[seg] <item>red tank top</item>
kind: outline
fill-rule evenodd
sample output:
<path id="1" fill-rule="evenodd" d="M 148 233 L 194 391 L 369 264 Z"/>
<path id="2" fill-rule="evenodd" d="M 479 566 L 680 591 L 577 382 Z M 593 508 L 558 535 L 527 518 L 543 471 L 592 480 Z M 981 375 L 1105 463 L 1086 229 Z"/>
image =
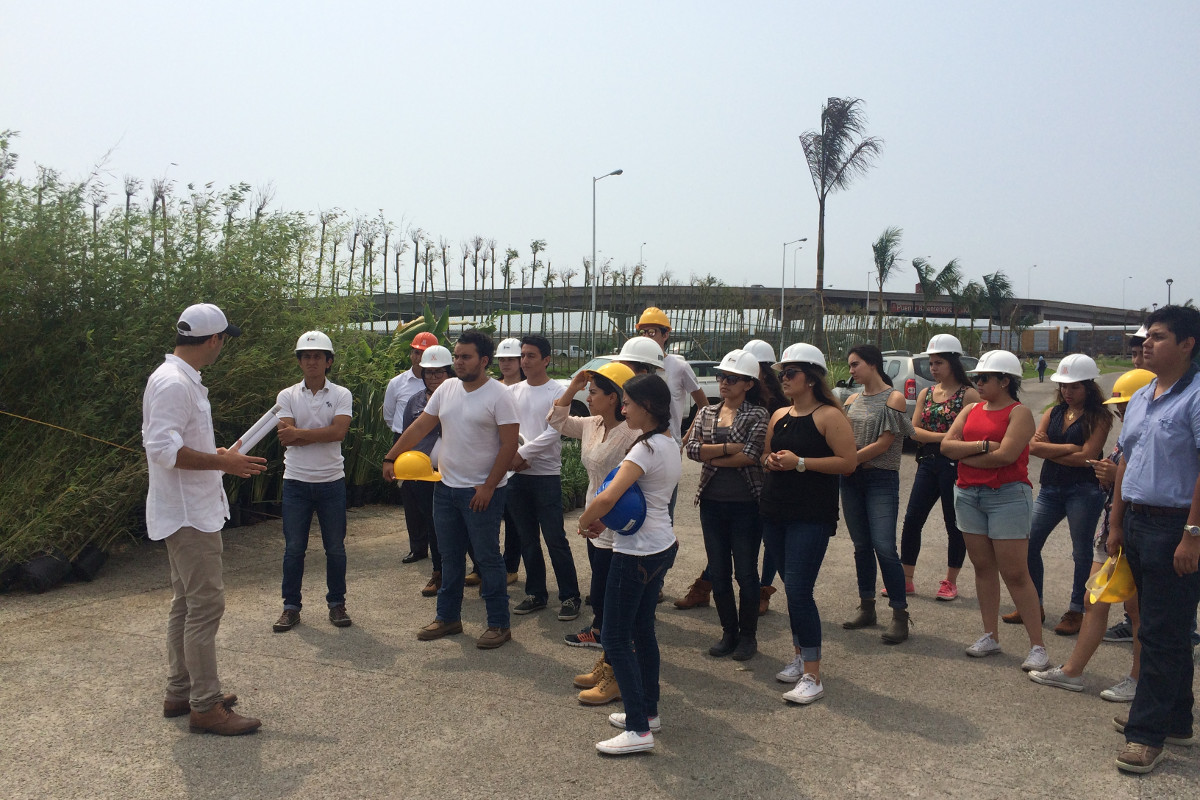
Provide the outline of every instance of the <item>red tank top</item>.
<path id="1" fill-rule="evenodd" d="M 1029 446 L 1027 442 L 1018 458 L 1011 464 L 998 468 L 979 468 L 959 461 L 957 486 L 964 488 L 983 486 L 997 489 L 1006 484 L 1019 482 L 1031 485 L 1028 475 Z M 1015 402 L 1003 409 L 990 411 L 985 408 L 985 404 L 981 402 L 972 407 L 964 424 L 963 441 L 984 441 L 1000 442 L 1006 433 L 1013 410 L 1022 404 Z"/>

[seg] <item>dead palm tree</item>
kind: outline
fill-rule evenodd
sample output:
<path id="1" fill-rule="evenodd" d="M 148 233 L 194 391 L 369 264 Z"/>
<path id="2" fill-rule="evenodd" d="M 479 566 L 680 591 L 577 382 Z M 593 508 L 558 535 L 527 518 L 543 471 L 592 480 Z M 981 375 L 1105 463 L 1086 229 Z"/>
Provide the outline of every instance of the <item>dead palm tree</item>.
<path id="1" fill-rule="evenodd" d="M 864 136 L 865 122 L 860 99 L 830 97 L 822 110 L 820 130 L 805 131 L 800 138 L 819 203 L 816 287 L 819 309 L 816 318 L 816 334 L 822 334 L 824 325 L 824 274 L 826 201 L 830 193 L 848 187 L 855 177 L 866 173 L 882 149 L 882 139 Z"/>
<path id="2" fill-rule="evenodd" d="M 877 346 L 882 348 L 882 330 L 885 311 L 884 304 L 883 290 L 885 284 L 894 270 L 900 254 L 900 241 L 903 232 L 901 228 L 893 226 L 886 229 L 872 245 L 876 276 L 879 293 L 879 308 L 877 330 Z"/>

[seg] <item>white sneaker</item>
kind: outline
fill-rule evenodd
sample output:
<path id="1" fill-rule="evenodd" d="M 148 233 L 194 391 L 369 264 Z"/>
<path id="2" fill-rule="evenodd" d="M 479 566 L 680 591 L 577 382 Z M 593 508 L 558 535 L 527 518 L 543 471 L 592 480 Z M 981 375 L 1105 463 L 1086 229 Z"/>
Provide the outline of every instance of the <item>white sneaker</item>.
<path id="1" fill-rule="evenodd" d="M 624 730 L 626 729 L 626 713 L 622 712 L 614 712 L 609 715 L 608 720 L 613 727 Z M 648 719 L 650 733 L 658 733 L 661 731 L 661 723 L 660 716 L 650 716 Z"/>
<path id="2" fill-rule="evenodd" d="M 610 739 L 596 743 L 595 747 L 599 752 L 614 755 L 618 755 L 651 750 L 654 746 L 654 738 L 653 733 L 638 734 L 627 730 Z"/>
<path id="3" fill-rule="evenodd" d="M 1084 688 L 1083 676 L 1075 677 L 1067 675 L 1060 666 L 1043 671 L 1035 670 L 1029 671 L 1029 676 L 1031 680 L 1037 683 L 1076 692 L 1082 692 Z"/>
<path id="4" fill-rule="evenodd" d="M 974 657 L 983 657 L 1001 652 L 1001 647 L 998 641 L 994 638 L 992 633 L 986 633 L 972 645 L 966 648 L 967 655 Z"/>
<path id="5" fill-rule="evenodd" d="M 800 704 L 809 704 L 823 697 L 823 685 L 812 675 L 805 672 L 799 680 L 794 689 L 783 694 L 785 701 Z"/>
<path id="6" fill-rule="evenodd" d="M 1034 671 L 1043 671 L 1048 669 L 1050 664 L 1047 652 L 1044 646 L 1036 645 L 1031 648 L 1025 661 L 1022 663 L 1021 668 L 1027 672 Z"/>
<path id="7" fill-rule="evenodd" d="M 801 654 L 796 654 L 793 660 L 784 667 L 775 677 L 777 681 L 793 684 L 799 680 L 803 674 L 803 660 Z"/>
<path id="8" fill-rule="evenodd" d="M 1107 689 L 1103 690 L 1100 694 L 1102 699 L 1112 702 L 1128 703 L 1132 702 L 1136 693 L 1137 684 L 1137 680 L 1127 676 L 1117 684 Z"/>

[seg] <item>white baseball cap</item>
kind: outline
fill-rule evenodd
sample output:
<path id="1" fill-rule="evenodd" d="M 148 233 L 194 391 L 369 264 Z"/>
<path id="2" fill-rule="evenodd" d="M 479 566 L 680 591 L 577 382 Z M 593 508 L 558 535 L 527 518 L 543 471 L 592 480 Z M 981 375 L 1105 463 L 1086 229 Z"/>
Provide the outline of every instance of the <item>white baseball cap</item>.
<path id="1" fill-rule="evenodd" d="M 183 311 L 177 322 L 177 333 L 182 336 L 198 338 L 205 338 L 218 334 L 226 334 L 233 337 L 240 336 L 242 332 L 240 328 L 230 324 L 221 309 L 210 303 L 203 303 L 190 306 Z"/>

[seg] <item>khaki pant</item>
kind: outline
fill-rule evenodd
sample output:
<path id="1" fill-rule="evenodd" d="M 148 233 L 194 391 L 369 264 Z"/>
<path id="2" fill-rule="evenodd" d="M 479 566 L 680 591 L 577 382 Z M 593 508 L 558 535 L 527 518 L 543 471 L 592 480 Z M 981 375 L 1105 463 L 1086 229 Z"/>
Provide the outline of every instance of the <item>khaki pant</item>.
<path id="1" fill-rule="evenodd" d="M 188 699 L 193 710 L 200 712 L 207 711 L 223 697 L 217 670 L 215 638 L 225 607 L 222 571 L 222 532 L 203 532 L 191 527 L 183 527 L 165 539 L 171 570 L 171 581 L 174 595 L 169 614 L 167 633 L 169 672 L 166 694 L 167 699 Z"/>

